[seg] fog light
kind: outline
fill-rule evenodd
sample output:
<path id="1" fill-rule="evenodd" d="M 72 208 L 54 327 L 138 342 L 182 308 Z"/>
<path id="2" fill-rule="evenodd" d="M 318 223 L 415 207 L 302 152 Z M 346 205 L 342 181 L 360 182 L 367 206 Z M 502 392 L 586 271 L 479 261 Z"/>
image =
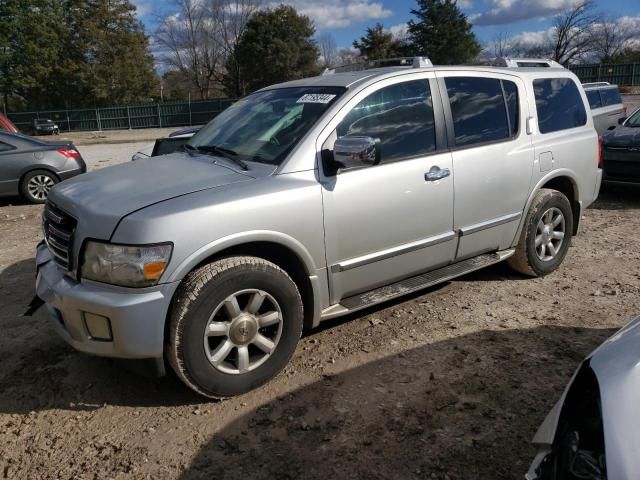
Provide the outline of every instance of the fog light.
<path id="1" fill-rule="evenodd" d="M 112 341 L 113 337 L 112 336 L 111 327 L 109 318 L 100 315 L 84 312 L 84 322 L 91 339 L 101 341 Z"/>

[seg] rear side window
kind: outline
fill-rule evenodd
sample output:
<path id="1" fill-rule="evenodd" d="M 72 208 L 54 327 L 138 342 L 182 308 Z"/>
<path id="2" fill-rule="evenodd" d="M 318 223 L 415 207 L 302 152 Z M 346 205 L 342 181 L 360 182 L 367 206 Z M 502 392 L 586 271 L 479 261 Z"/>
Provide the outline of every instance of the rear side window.
<path id="1" fill-rule="evenodd" d="M 598 90 L 588 90 L 590 91 L 586 91 L 586 93 L 590 106 L 591 110 L 592 109 L 600 108 L 602 105 L 600 94 Z"/>
<path id="2" fill-rule="evenodd" d="M 436 149 L 434 116 L 432 100 L 428 80 L 416 80 L 396 84 L 380 89 L 368 96 L 351 110 L 337 128 L 337 136 L 367 136 L 380 139 L 381 155 L 381 164 L 426 154 Z"/>
<path id="3" fill-rule="evenodd" d="M 518 98 L 516 85 L 512 82 L 497 79 L 473 77 L 450 77 L 445 79 L 450 106 L 452 115 L 456 146 L 458 147 L 507 139 L 514 135 L 518 129 Z"/>
<path id="4" fill-rule="evenodd" d="M 0 141 L 0 152 L 4 152 L 6 151 L 13 150 L 15 147 L 4 142 Z"/>
<path id="5" fill-rule="evenodd" d="M 580 93 L 574 81 L 569 78 L 549 78 L 547 79 L 538 79 L 533 81 L 540 133 L 548 133 L 577 127 L 587 124 L 587 114 Z"/>
<path id="6" fill-rule="evenodd" d="M 615 88 L 608 88 L 600 90 L 602 101 L 602 105 L 605 106 L 618 105 L 622 103 L 622 100 L 619 91 Z"/>

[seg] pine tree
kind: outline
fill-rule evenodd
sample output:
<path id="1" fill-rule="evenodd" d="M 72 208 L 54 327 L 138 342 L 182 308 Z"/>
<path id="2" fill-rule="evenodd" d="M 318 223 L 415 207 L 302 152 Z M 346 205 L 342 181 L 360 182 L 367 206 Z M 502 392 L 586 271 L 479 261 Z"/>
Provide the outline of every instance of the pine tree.
<path id="1" fill-rule="evenodd" d="M 459 64 L 471 62 L 480 53 L 481 48 L 472 30 L 472 26 L 468 21 L 466 16 L 459 8 L 456 0 L 418 0 L 418 8 L 410 12 L 417 17 L 418 21 L 410 20 L 408 24 L 410 43 L 417 54 L 429 57 L 434 64 Z"/>
<path id="2" fill-rule="evenodd" d="M 245 30 L 227 63 L 228 74 L 224 82 L 228 95 L 243 95 L 272 84 L 317 74 L 319 70 L 317 63 L 319 52 L 313 38 L 315 28 L 309 18 L 298 14 L 293 7 L 282 5 L 276 9 L 260 11 L 254 14 L 248 22 Z M 237 65 L 237 70 L 231 67 Z"/>
<path id="3" fill-rule="evenodd" d="M 359 50 L 361 55 L 365 57 L 369 60 L 377 60 L 405 56 L 407 52 L 405 46 L 389 32 L 385 31 L 382 24 L 378 23 L 373 27 L 367 27 L 365 35 L 353 42 L 353 47 Z"/>

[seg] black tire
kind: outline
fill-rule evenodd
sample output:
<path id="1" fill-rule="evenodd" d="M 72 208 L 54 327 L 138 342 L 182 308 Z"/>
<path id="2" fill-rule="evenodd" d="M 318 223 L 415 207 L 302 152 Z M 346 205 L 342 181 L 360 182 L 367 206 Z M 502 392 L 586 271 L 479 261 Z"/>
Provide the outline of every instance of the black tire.
<path id="1" fill-rule="evenodd" d="M 31 171 L 24 175 L 20 184 L 20 192 L 23 198 L 28 202 L 34 204 L 42 204 L 46 202 L 49 189 L 59 182 L 59 178 L 55 174 L 50 171 L 41 169 Z M 32 182 L 37 180 L 42 179 L 39 183 L 45 182 L 49 186 L 42 196 L 35 192 L 33 190 L 30 186 Z"/>
<path id="2" fill-rule="evenodd" d="M 301 297 L 296 285 L 286 272 L 273 263 L 257 257 L 228 257 L 206 265 L 190 273 L 178 289 L 170 316 L 166 353 L 169 363 L 182 381 L 199 394 L 212 398 L 228 397 L 245 393 L 262 385 L 277 375 L 286 365 L 294 352 L 302 333 L 303 321 L 303 306 Z M 258 289 L 267 293 L 276 301 L 282 313 L 281 332 L 275 347 L 263 363 L 252 370 L 234 374 L 221 371 L 212 364 L 205 350 L 204 334 L 211 316 L 227 298 L 246 289 Z"/>
<path id="3" fill-rule="evenodd" d="M 527 276 L 536 277 L 544 276 L 553 272 L 559 267 L 568 252 L 573 232 L 573 217 L 571 205 L 566 196 L 558 191 L 550 189 L 541 189 L 535 196 L 527 215 L 520 239 L 517 245 L 515 254 L 509 258 L 508 263 L 512 269 Z M 538 226 L 544 214 L 552 209 L 558 209 L 564 218 L 564 237 L 559 245 L 553 258 L 544 260 L 536 250 L 536 238 L 538 231 Z"/>

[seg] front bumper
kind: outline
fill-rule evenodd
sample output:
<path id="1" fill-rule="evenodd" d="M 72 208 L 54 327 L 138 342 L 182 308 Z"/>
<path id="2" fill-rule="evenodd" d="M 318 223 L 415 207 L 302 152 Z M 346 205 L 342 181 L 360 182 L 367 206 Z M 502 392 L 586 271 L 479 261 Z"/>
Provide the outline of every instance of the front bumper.
<path id="1" fill-rule="evenodd" d="M 36 261 L 37 269 L 36 293 L 44 302 L 52 324 L 57 333 L 68 343 L 79 351 L 99 356 L 133 359 L 162 358 L 163 353 L 165 321 L 173 294 L 179 282 L 142 289 L 131 289 L 112 287 L 91 282 L 78 282 L 68 277 L 54 262 L 46 246 L 42 244 L 37 247 Z M 92 338 L 87 327 L 85 313 L 108 318 L 112 339 L 107 341 Z"/>

